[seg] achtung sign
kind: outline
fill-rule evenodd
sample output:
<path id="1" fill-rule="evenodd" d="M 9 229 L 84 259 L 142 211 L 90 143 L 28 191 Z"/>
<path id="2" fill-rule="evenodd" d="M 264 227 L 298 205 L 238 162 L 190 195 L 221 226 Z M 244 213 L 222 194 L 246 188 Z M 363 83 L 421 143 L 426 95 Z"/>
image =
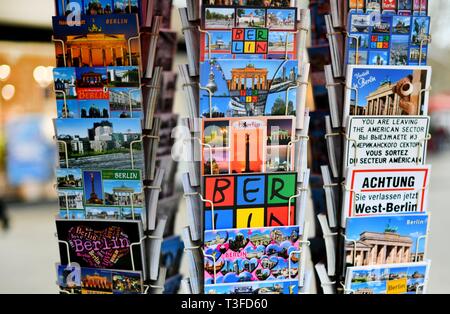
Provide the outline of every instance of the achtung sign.
<path id="1" fill-rule="evenodd" d="M 345 186 L 344 209 L 347 217 L 375 216 L 380 215 L 393 215 L 416 214 L 426 212 L 427 208 L 428 188 L 431 166 L 427 165 L 410 167 L 412 166 L 385 168 L 363 167 L 349 168 L 347 172 L 347 181 Z"/>
<path id="2" fill-rule="evenodd" d="M 347 130 L 347 139 L 345 147 L 345 163 L 346 167 L 368 166 L 373 165 L 387 164 L 396 166 L 403 165 L 424 165 L 426 158 L 426 148 L 430 121 L 429 117 L 413 116 L 384 117 L 366 116 L 362 117 L 356 116 L 349 119 Z"/>

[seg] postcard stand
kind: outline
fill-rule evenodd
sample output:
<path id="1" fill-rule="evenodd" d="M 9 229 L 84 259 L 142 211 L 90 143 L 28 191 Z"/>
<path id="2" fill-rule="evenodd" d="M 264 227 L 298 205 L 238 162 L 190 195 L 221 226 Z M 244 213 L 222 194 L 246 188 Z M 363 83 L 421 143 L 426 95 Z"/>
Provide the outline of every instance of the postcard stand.
<path id="1" fill-rule="evenodd" d="M 329 160 L 342 160 L 343 162 L 337 163 L 340 167 L 337 179 L 337 183 L 331 184 L 324 184 L 323 189 L 337 189 L 338 193 L 337 200 L 333 200 L 339 204 L 338 208 L 342 206 L 345 193 L 351 193 L 353 207 L 356 206 L 355 202 L 355 198 L 357 191 L 351 190 L 347 187 L 345 178 L 347 165 L 343 155 L 349 154 L 351 149 L 352 157 L 356 162 L 351 166 L 358 166 L 360 162 L 358 155 L 360 143 L 355 139 L 350 137 L 344 127 L 348 121 L 334 121 L 339 115 L 334 112 L 331 116 L 333 120 L 331 125 L 335 126 L 325 136 L 325 140 L 328 144 L 328 154 Z M 321 283 L 327 285 L 339 283 L 336 287 L 339 293 L 352 294 L 359 292 L 350 289 L 346 289 L 345 282 L 345 274 L 341 272 L 344 270 L 344 248 L 346 243 L 353 243 L 354 250 L 352 250 L 353 260 L 355 260 L 356 248 L 356 241 L 347 239 L 345 235 L 344 222 L 345 215 L 342 208 L 336 212 L 337 227 L 330 232 L 324 232 L 324 238 L 336 237 L 337 242 L 335 266 L 337 273 L 329 282 Z M 350 12 L 345 12 L 342 20 L 345 21 L 345 27 L 333 27 L 327 30 L 327 36 L 331 49 L 331 53 L 335 52 L 344 51 L 352 41 L 352 52 L 354 49 L 355 59 L 351 64 L 358 65 L 360 62 L 360 37 L 349 34 L 346 15 Z M 352 100 L 357 103 L 360 96 L 359 90 L 349 85 L 351 78 L 346 77 L 344 81 L 345 83 L 327 80 L 326 88 L 328 89 L 343 85 L 346 91 L 351 90 Z M 423 48 L 427 45 L 431 43 L 431 35 L 427 35 L 426 37 L 421 39 L 419 47 L 418 66 L 423 65 L 426 61 Z M 431 135 L 425 136 L 427 137 L 416 140 L 417 144 L 418 156 L 421 156 L 422 152 L 426 150 L 426 144 L 431 139 Z M 330 151 L 330 146 L 333 139 L 341 142 L 341 147 L 346 147 L 341 151 L 341 156 L 337 156 L 338 153 Z M 331 47 L 335 44 L 331 37 L 337 35 L 345 35 L 345 42 L 344 47 Z M 416 244 L 416 252 L 413 258 L 416 262 L 418 259 L 418 250 L 417 248 L 422 241 L 426 241 L 428 235 L 418 237 Z M 418 108 L 421 108 L 423 104 L 424 94 L 429 92 L 431 88 L 420 90 Z M 365 13 L 364 4 L 361 8 L 359 1 L 355 1 L 356 8 L 352 8 L 352 12 L 361 13 Z M 344 100 L 330 99 L 330 106 L 336 106 L 330 109 L 336 110 L 338 103 Z M 421 188 L 411 192 L 420 194 L 419 193 L 428 187 Z M 418 15 L 422 16 L 424 7 L 420 6 Z M 423 289 L 423 284 L 417 288 L 416 293 Z M 332 69 L 342 66 L 333 64 Z M 334 19 L 338 19 L 333 11 L 332 15 Z M 332 75 L 334 80 L 339 79 L 336 75 Z M 340 130 L 336 127 L 340 125 Z M 347 64 L 342 65 L 346 68 Z"/>
<path id="2" fill-rule="evenodd" d="M 141 74 L 139 78 L 141 88 L 129 89 L 128 93 L 130 116 L 133 117 L 132 93 L 144 91 L 143 120 L 142 134 L 140 139 L 131 141 L 129 145 L 129 165 L 126 169 L 137 169 L 136 145 L 141 145 L 145 148 L 150 148 L 150 154 L 145 154 L 142 172 L 143 188 L 141 192 L 131 192 L 126 195 L 130 200 L 131 219 L 136 219 L 136 206 L 134 200 L 136 195 L 143 195 L 144 199 L 143 206 L 143 224 L 144 237 L 138 242 L 130 244 L 132 270 L 136 270 L 133 251 L 138 247 L 142 247 L 145 241 L 157 240 L 162 242 L 163 238 L 159 236 L 154 236 L 148 227 L 153 224 L 147 220 L 153 220 L 157 214 L 158 199 L 163 187 L 156 177 L 159 170 L 156 169 L 157 149 L 160 144 L 160 119 L 154 115 L 159 112 L 158 103 L 161 87 L 162 68 L 156 65 L 155 61 L 157 40 L 159 36 L 159 27 L 162 21 L 163 16 L 155 16 L 152 25 L 147 25 L 136 32 L 137 36 L 130 36 L 125 44 L 130 52 L 132 43 L 137 41 L 137 46 L 142 59 L 135 61 L 131 53 L 124 57 L 123 64 L 116 64 L 117 60 L 113 61 L 114 65 L 121 65 L 130 66 L 138 62 Z M 64 67 L 77 65 L 72 56 L 72 48 L 68 48 L 64 41 L 52 35 L 52 39 L 56 46 L 62 48 L 62 63 Z M 144 277 L 143 294 L 154 292 L 162 293 L 164 291 L 165 271 L 160 271 L 156 284 Z M 55 141 L 59 148 L 61 160 L 60 162 L 63 168 L 72 168 L 69 157 L 69 148 L 67 142 L 59 140 L 55 137 Z M 65 207 L 65 214 L 70 220 L 69 192 L 59 189 L 55 186 L 61 207 Z M 65 91 L 55 89 L 55 94 L 61 98 L 64 105 L 68 104 L 68 96 Z M 60 246 L 65 246 L 67 258 L 70 265 L 70 245 L 67 241 L 58 240 Z M 153 262 L 159 264 L 160 256 L 155 256 Z M 149 37 L 148 46 L 144 46 L 146 37 Z M 167 200 L 177 194 L 170 195 L 166 193 Z M 149 7 L 148 15 L 153 14 L 153 10 Z M 146 269 L 144 273 L 150 274 L 150 269 Z M 103 62 L 106 67 L 106 59 L 103 55 Z M 169 177 L 165 179 L 173 182 L 173 178 Z M 147 16 L 146 22 L 148 22 L 152 16 Z M 68 118 L 67 114 L 63 114 L 62 118 Z M 60 293 L 71 293 L 65 290 Z M 91 56 L 88 63 L 92 63 Z M 149 262 L 145 266 L 149 268 Z"/>

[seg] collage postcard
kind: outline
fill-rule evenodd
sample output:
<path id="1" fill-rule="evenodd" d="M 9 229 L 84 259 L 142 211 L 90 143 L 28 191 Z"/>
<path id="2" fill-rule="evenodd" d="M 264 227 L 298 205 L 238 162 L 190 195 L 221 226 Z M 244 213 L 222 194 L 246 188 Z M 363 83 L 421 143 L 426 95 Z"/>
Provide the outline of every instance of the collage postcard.
<path id="1" fill-rule="evenodd" d="M 203 119 L 203 155 L 202 174 L 207 175 L 256 173 L 267 172 L 285 172 L 294 170 L 295 147 L 291 144 L 295 137 L 295 117 L 252 117 L 246 118 Z"/>
<path id="2" fill-rule="evenodd" d="M 69 266 L 58 264 L 57 267 L 58 284 L 60 288 L 61 293 L 74 294 L 139 294 L 143 293 L 143 283 L 142 272 L 114 270 Z"/>
<path id="3" fill-rule="evenodd" d="M 348 36 L 347 43 L 346 64 L 371 65 L 394 65 L 398 66 L 411 65 L 422 65 L 427 64 L 428 46 L 430 39 L 430 16 L 414 16 L 392 15 L 381 16 L 379 21 L 374 23 L 370 13 L 365 14 L 350 14 L 348 23 L 350 32 Z"/>
<path id="4" fill-rule="evenodd" d="M 346 0 L 346 4 L 349 12 L 353 13 L 355 12 L 360 13 L 369 12 L 379 12 L 385 15 L 391 15 L 396 14 L 406 16 L 417 15 L 421 15 L 428 16 L 428 0 Z"/>
<path id="5" fill-rule="evenodd" d="M 61 168 L 56 170 L 57 182 L 57 187 L 59 196 L 60 210 L 60 217 L 68 219 L 114 219 L 112 220 L 125 219 L 140 220 L 143 214 L 144 203 L 143 188 L 143 183 L 140 170 L 85 170 L 70 168 Z"/>
<path id="6" fill-rule="evenodd" d="M 289 60 L 253 60 L 239 59 L 235 60 L 229 59 L 210 59 L 200 64 L 200 113 L 202 117 L 210 118 L 231 117 L 265 116 L 280 116 L 296 115 L 298 81 L 300 77 L 297 61 Z"/>
<path id="7" fill-rule="evenodd" d="M 303 281 L 303 269 L 301 248 L 302 230 L 298 225 L 288 227 L 274 227 L 243 229 L 235 229 L 212 231 L 205 231 L 204 252 L 205 285 L 260 281 L 264 282 L 273 281 L 297 280 L 297 286 Z"/>
<path id="8" fill-rule="evenodd" d="M 61 68 L 55 68 L 53 72 L 55 89 L 57 101 L 58 118 L 142 118 L 142 98 L 140 76 L 138 66 L 111 66 L 109 67 L 87 67 L 75 68 L 71 67 Z"/>
<path id="9" fill-rule="evenodd" d="M 395 264 L 389 265 L 373 266 L 351 267 L 347 269 L 345 289 L 347 294 L 417 294 L 426 292 L 426 285 L 429 277 L 430 263 L 428 260 L 427 262 Z"/>

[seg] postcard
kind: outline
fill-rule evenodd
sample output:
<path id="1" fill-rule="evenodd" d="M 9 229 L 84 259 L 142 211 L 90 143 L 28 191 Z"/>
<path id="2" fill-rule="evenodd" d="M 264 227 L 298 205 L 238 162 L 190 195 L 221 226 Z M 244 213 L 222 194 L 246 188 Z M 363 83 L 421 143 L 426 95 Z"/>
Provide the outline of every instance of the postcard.
<path id="1" fill-rule="evenodd" d="M 233 28 L 229 30 L 209 30 L 201 33 L 201 63 L 212 58 L 218 59 L 297 59 L 297 35 L 295 32 L 272 30 L 265 28 L 246 27 L 242 28 Z"/>
<path id="2" fill-rule="evenodd" d="M 60 250 L 61 264 L 65 265 L 69 260 L 73 263 L 78 263 L 81 267 L 101 269 L 144 271 L 145 278 L 145 271 L 143 255 L 143 246 L 139 244 L 143 236 L 142 225 L 141 221 L 83 220 L 66 220 L 56 219 L 56 225 Z"/>
<path id="3" fill-rule="evenodd" d="M 248 229 L 234 229 L 214 231 L 205 231 L 204 240 L 204 251 L 205 285 L 225 283 L 231 283 L 257 281 L 264 281 L 296 279 L 302 283 L 303 274 L 302 255 L 300 251 L 300 245 L 302 230 L 298 225 L 289 227 L 256 228 Z"/>
<path id="4" fill-rule="evenodd" d="M 205 285 L 205 294 L 245 294 L 249 295 L 278 294 L 299 294 L 299 285 L 298 280 L 272 280 L 274 281 L 258 282 L 227 283 L 211 285 Z"/>
<path id="5" fill-rule="evenodd" d="M 293 145 L 289 145 L 295 137 L 295 117 L 250 117 L 244 118 L 203 119 L 203 157 L 202 174 L 207 175 L 249 173 L 293 171 L 295 157 Z"/>
<path id="6" fill-rule="evenodd" d="M 426 160 L 427 140 L 429 138 L 430 118 L 423 116 L 384 116 L 386 117 L 374 116 L 359 117 L 354 116 L 349 119 L 347 130 L 347 139 L 344 146 L 344 168 L 353 166 L 358 167 L 374 166 L 382 164 L 398 167 L 424 165 Z"/>
<path id="7" fill-rule="evenodd" d="M 80 23 L 76 25 L 68 22 L 66 16 L 57 16 L 53 17 L 53 27 L 56 58 L 58 67 L 83 67 L 126 66 L 138 66 L 140 63 L 140 49 L 138 16 L 135 14 L 110 14 L 106 15 L 81 15 Z"/>
<path id="8" fill-rule="evenodd" d="M 267 28 L 271 30 L 288 31 L 297 32 L 297 8 L 276 8 L 254 7 L 247 7 L 241 6 L 235 7 L 225 6 L 217 7 L 203 6 L 202 13 L 202 26 L 203 30 L 230 30 L 234 28 Z"/>
<path id="9" fill-rule="evenodd" d="M 423 213 L 427 211 L 428 187 L 430 179 L 431 166 L 426 165 L 424 166 L 386 167 L 363 167 L 349 168 L 347 172 L 347 182 L 345 187 L 343 208 L 345 217 L 373 216 L 386 215 L 402 215 Z"/>
<path id="10" fill-rule="evenodd" d="M 143 186 L 141 174 L 141 170 L 85 170 L 69 168 L 63 168 L 56 171 L 58 192 L 60 201 L 61 218 L 72 218 L 76 213 L 76 218 L 89 219 L 130 219 L 137 220 L 141 219 L 144 205 Z"/>
<path id="11" fill-rule="evenodd" d="M 425 66 L 405 66 L 401 67 L 391 66 L 362 66 L 349 66 L 347 71 L 348 85 L 345 98 L 344 109 L 344 119 L 343 124 L 346 125 L 348 116 L 399 116 L 427 115 L 428 111 L 429 93 L 431 77 L 431 67 Z"/>
<path id="12" fill-rule="evenodd" d="M 53 72 L 54 78 L 55 93 L 57 98 L 58 118 L 142 118 L 142 96 L 139 69 L 135 66 L 112 66 L 108 67 L 55 68 Z"/>
<path id="13" fill-rule="evenodd" d="M 61 16 L 66 16 L 72 13 L 75 9 L 82 14 L 91 15 L 115 14 L 132 13 L 141 13 L 141 9 L 143 9 L 141 2 L 141 0 L 55 0 L 56 15 Z"/>
<path id="14" fill-rule="evenodd" d="M 296 225 L 296 201 L 292 197 L 297 194 L 296 186 L 297 178 L 297 173 L 281 173 L 278 174 L 223 175 L 203 176 L 204 188 L 203 197 L 209 201 L 204 203 L 204 230 L 222 229 L 243 228 L 258 228 L 268 226 L 272 227 Z M 213 213 L 211 205 L 215 206 Z"/>
<path id="15" fill-rule="evenodd" d="M 162 242 L 161 251 L 161 262 L 163 266 L 167 269 L 166 276 L 168 278 L 176 275 L 179 271 L 184 250 L 184 243 L 180 236 L 172 236 L 167 238 Z"/>
<path id="16" fill-rule="evenodd" d="M 397 215 L 366 217 L 359 217 L 347 218 L 346 229 L 345 234 L 346 238 L 345 253 L 345 264 L 347 267 L 354 266 L 365 266 L 391 264 L 419 262 L 424 260 L 426 247 L 429 222 L 429 216 L 426 214 L 417 214 L 413 215 Z"/>
<path id="17" fill-rule="evenodd" d="M 56 137 L 59 144 L 60 162 L 59 161 L 60 168 L 101 169 L 143 169 L 143 154 L 141 138 L 142 134 L 141 123 L 141 119 L 54 119 Z"/>
<path id="18" fill-rule="evenodd" d="M 386 65 L 426 65 L 427 61 L 430 25 L 430 17 L 422 16 L 382 15 L 379 22 L 373 23 L 370 13 L 363 14 L 359 13 L 349 15 L 349 33 L 347 41 L 346 56 L 346 63 L 362 65 L 366 64 L 379 66 Z"/>
<path id="19" fill-rule="evenodd" d="M 417 294 L 426 292 L 426 285 L 429 279 L 430 261 L 425 262 L 373 266 L 349 267 L 346 274 L 345 289 L 347 294 Z"/>
<path id="20" fill-rule="evenodd" d="M 202 6 L 215 6 L 232 7 L 236 6 L 237 2 L 240 6 L 267 7 L 290 7 L 292 1 L 288 0 L 241 0 L 237 1 L 223 0 L 202 0 Z"/>
<path id="21" fill-rule="evenodd" d="M 81 268 L 79 267 L 66 265 L 56 264 L 57 276 L 57 283 L 59 287 L 61 293 L 74 294 L 81 294 Z"/>
<path id="22" fill-rule="evenodd" d="M 278 115 L 286 116 L 296 114 L 297 100 L 297 88 L 300 75 L 297 61 L 289 60 L 248 60 L 244 59 L 234 60 L 218 60 L 208 60 L 200 64 L 200 116 L 209 118 Z"/>
<path id="23" fill-rule="evenodd" d="M 61 290 L 71 294 L 141 294 L 143 291 L 143 284 L 142 273 L 140 272 L 113 270 L 68 266 L 57 264 L 58 276 L 58 283 Z"/>

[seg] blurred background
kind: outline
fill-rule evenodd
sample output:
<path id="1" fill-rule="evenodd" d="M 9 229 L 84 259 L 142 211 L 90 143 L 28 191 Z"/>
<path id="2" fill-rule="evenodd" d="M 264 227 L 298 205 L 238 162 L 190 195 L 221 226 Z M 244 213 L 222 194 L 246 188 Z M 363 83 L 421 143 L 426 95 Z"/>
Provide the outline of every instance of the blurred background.
<path id="1" fill-rule="evenodd" d="M 55 100 L 52 83 L 52 68 L 55 62 L 53 46 L 51 42 L 51 19 L 54 9 L 52 0 L 0 0 L 0 286 L 0 293 L 57 293 L 55 270 L 54 264 L 59 260 L 55 236 L 54 218 L 57 212 L 56 193 L 53 188 L 56 157 L 56 146 L 53 141 L 54 133 L 52 119 L 56 117 Z M 450 293 L 450 253 L 448 228 L 450 224 L 450 207 L 447 200 L 450 178 L 450 58 L 450 31 L 448 24 L 450 17 L 450 1 L 430 0 L 433 40 L 429 56 L 429 64 L 433 66 L 433 74 L 430 109 L 432 120 L 432 139 L 429 144 L 429 161 L 433 166 L 430 206 L 432 212 L 431 233 L 428 244 L 428 255 L 433 261 L 429 293 Z M 188 116 L 179 87 L 174 111 L 182 116 Z M 173 9 L 172 28 L 178 30 L 180 41 L 183 39 L 177 11 Z M 184 43 L 180 42 L 177 63 L 185 63 Z M 174 0 L 175 6 L 184 6 L 184 0 Z M 184 215 L 180 215 L 180 225 L 184 225 L 183 220 Z"/>

